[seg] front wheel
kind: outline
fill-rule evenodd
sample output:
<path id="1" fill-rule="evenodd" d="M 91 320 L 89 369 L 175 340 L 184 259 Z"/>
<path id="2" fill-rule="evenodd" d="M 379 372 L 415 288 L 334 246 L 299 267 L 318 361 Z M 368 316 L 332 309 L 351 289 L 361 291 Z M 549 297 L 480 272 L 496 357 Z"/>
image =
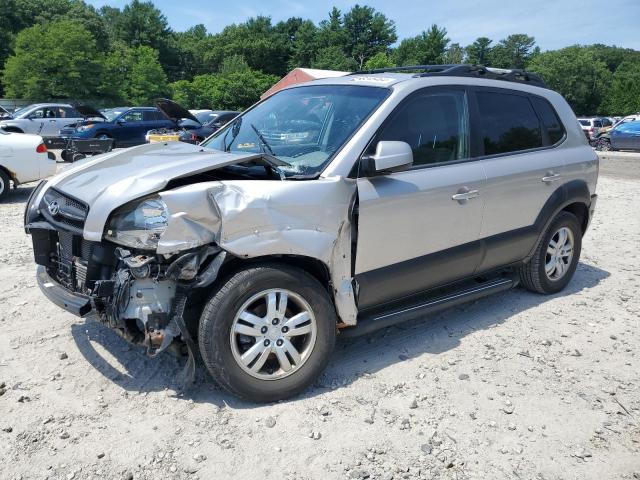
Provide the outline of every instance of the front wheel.
<path id="1" fill-rule="evenodd" d="M 601 151 L 613 151 L 610 140 L 606 138 L 601 138 L 597 140 L 596 146 L 596 150 Z"/>
<path id="2" fill-rule="evenodd" d="M 574 275 L 581 252 L 582 230 L 580 223 L 575 215 L 562 210 L 547 228 L 530 261 L 521 267 L 519 273 L 522 286 L 531 291 L 544 294 L 551 294 L 556 293 L 564 289 Z"/>
<path id="3" fill-rule="evenodd" d="M 325 369 L 335 344 L 336 328 L 336 315 L 327 291 L 318 281 L 303 270 L 275 263 L 239 271 L 225 281 L 207 303 L 201 317 L 199 329 L 199 346 L 203 360 L 214 380 L 231 393 L 251 401 L 270 402 L 292 397 L 307 388 Z"/>

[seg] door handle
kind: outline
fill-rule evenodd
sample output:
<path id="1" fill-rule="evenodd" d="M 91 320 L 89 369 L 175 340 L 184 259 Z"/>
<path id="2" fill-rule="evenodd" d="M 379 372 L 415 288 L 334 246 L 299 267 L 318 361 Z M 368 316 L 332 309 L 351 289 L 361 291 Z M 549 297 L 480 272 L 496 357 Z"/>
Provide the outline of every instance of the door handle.
<path id="1" fill-rule="evenodd" d="M 561 175 L 556 173 L 554 174 L 553 175 L 550 171 L 550 174 L 544 177 L 541 178 L 542 182 L 547 183 L 547 184 L 552 183 L 561 179 Z"/>
<path id="2" fill-rule="evenodd" d="M 479 190 L 469 190 L 465 188 L 459 190 L 459 192 L 451 196 L 452 200 L 462 203 L 470 199 L 475 198 L 480 196 Z"/>

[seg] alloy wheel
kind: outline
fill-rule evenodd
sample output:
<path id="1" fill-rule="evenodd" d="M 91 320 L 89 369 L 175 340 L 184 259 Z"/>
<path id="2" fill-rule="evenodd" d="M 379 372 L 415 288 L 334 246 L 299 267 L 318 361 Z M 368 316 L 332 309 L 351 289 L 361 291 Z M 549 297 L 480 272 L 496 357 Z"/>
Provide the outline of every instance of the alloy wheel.
<path id="1" fill-rule="evenodd" d="M 566 227 L 562 227 L 555 232 L 550 241 L 547 248 L 545 263 L 545 272 L 548 278 L 553 281 L 558 281 L 564 276 L 569 269 L 573 257 L 574 241 L 574 237 L 572 231 Z"/>
<path id="2" fill-rule="evenodd" d="M 315 344 L 317 332 L 317 322 L 310 306 L 299 294 L 283 289 L 271 289 L 257 293 L 245 302 L 238 311 L 231 326 L 230 339 L 233 356 L 240 367 L 251 376 L 263 380 L 276 380 L 289 376 L 300 368 L 309 357 Z"/>

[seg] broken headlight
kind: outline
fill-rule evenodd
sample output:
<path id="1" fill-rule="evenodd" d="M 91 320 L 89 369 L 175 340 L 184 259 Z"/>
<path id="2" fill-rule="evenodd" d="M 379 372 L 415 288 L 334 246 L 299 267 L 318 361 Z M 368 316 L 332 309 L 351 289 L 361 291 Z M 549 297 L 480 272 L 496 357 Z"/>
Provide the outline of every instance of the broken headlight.
<path id="1" fill-rule="evenodd" d="M 106 233 L 105 238 L 118 244 L 132 248 L 145 249 L 149 250 L 157 248 L 160 237 L 167 228 L 169 214 L 166 204 L 157 195 L 137 202 L 130 203 L 120 208 L 111 216 Z"/>

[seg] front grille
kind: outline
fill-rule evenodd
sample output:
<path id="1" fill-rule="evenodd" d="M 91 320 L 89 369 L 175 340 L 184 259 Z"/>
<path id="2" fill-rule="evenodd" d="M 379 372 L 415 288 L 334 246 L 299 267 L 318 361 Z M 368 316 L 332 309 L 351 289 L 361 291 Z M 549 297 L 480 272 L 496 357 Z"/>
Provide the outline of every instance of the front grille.
<path id="1" fill-rule="evenodd" d="M 44 195 L 40 205 L 40 211 L 50 223 L 63 229 L 76 233 L 82 233 L 89 208 L 86 204 L 76 199 L 53 188 L 49 188 Z"/>
<path id="2" fill-rule="evenodd" d="M 51 270 L 49 273 L 61 284 L 66 288 L 72 291 L 86 293 L 89 287 L 88 282 L 88 266 L 95 243 L 85 240 L 79 235 L 64 231 L 58 231 L 58 240 L 56 244 L 56 249 L 51 258 Z"/>

